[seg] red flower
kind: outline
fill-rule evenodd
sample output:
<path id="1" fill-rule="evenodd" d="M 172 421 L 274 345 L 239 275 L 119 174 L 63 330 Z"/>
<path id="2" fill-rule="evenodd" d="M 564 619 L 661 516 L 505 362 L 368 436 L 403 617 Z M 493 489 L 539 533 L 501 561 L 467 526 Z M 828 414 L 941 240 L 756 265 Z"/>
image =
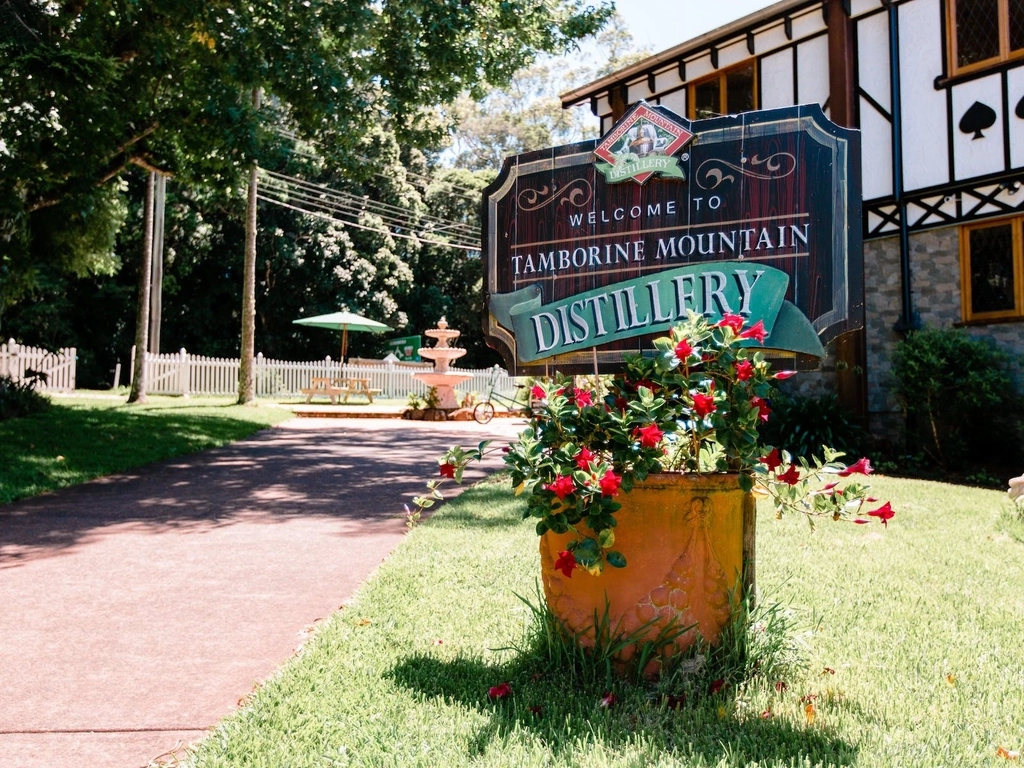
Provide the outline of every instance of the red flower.
<path id="1" fill-rule="evenodd" d="M 506 682 L 489 688 L 488 695 L 490 699 L 495 700 L 506 698 L 512 694 L 510 683 Z"/>
<path id="2" fill-rule="evenodd" d="M 674 353 L 676 358 L 681 362 L 685 361 L 693 352 L 693 348 L 685 338 L 676 345 Z"/>
<path id="3" fill-rule="evenodd" d="M 533 400 L 542 400 L 546 399 L 546 393 L 543 387 L 539 385 L 534 385 L 530 391 L 530 395 Z"/>
<path id="4" fill-rule="evenodd" d="M 709 687 L 709 693 L 713 695 L 717 694 L 723 690 L 727 687 L 727 683 L 723 678 L 719 678 L 712 682 Z"/>
<path id="5" fill-rule="evenodd" d="M 782 463 L 781 457 L 777 448 L 773 448 L 767 455 L 759 458 L 759 461 L 767 466 L 769 471 L 775 471 Z"/>
<path id="6" fill-rule="evenodd" d="M 616 475 L 611 469 L 602 476 L 599 482 L 602 495 L 613 497 L 618 495 L 619 489 L 621 482 L 621 477 Z"/>
<path id="7" fill-rule="evenodd" d="M 703 418 L 716 410 L 713 395 L 697 393 L 693 396 L 694 402 L 693 409 L 699 418 Z"/>
<path id="8" fill-rule="evenodd" d="M 439 468 L 441 477 L 446 478 L 454 479 L 456 469 L 454 465 L 450 463 L 441 464 Z"/>
<path id="9" fill-rule="evenodd" d="M 790 485 L 795 485 L 800 479 L 799 473 L 795 464 L 791 464 L 788 470 L 781 474 L 777 474 L 776 478 Z"/>
<path id="10" fill-rule="evenodd" d="M 614 694 L 610 692 L 606 692 L 601 699 L 599 707 L 604 708 L 610 708 L 616 704 L 618 700 Z"/>
<path id="11" fill-rule="evenodd" d="M 867 513 L 869 516 L 878 517 L 881 521 L 887 528 L 887 521 L 893 517 L 895 513 L 892 509 L 890 502 L 886 502 L 882 507 Z"/>
<path id="12" fill-rule="evenodd" d="M 846 477 L 855 474 L 861 474 L 868 475 L 873 471 L 868 458 L 865 457 L 858 460 L 857 462 L 838 473 L 839 477 Z"/>
<path id="13" fill-rule="evenodd" d="M 775 690 L 780 693 L 785 692 L 788 688 L 788 684 L 783 681 L 777 681 L 775 684 Z"/>
<path id="14" fill-rule="evenodd" d="M 567 475 L 557 475 L 554 481 L 545 487 L 555 493 L 560 500 L 564 500 L 566 496 L 572 494 L 575 490 L 575 485 L 571 476 Z"/>
<path id="15" fill-rule="evenodd" d="M 766 709 L 760 713 L 760 718 L 766 720 L 771 719 L 774 715 L 770 709 Z"/>
<path id="16" fill-rule="evenodd" d="M 739 315 L 726 313 L 717 324 L 717 327 L 730 327 L 735 334 L 739 334 L 745 322 L 743 318 Z"/>
<path id="17" fill-rule="evenodd" d="M 786 370 L 784 371 L 779 371 L 774 374 L 773 378 L 777 380 L 784 380 L 796 375 L 797 372 L 792 370 Z"/>
<path id="18" fill-rule="evenodd" d="M 763 422 L 767 421 L 771 412 L 771 410 L 766 400 L 760 397 L 753 397 L 750 402 L 752 406 L 757 408 L 759 413 L 759 419 Z"/>
<path id="19" fill-rule="evenodd" d="M 578 388 L 574 388 L 573 394 L 576 405 L 581 408 L 587 406 L 593 405 L 592 394 L 590 391 Z"/>
<path id="20" fill-rule="evenodd" d="M 753 374 L 753 364 L 748 360 L 742 360 L 736 364 L 735 368 L 737 379 L 741 381 L 749 380 Z"/>
<path id="21" fill-rule="evenodd" d="M 658 446 L 662 439 L 664 434 L 655 424 L 651 424 L 644 427 L 637 427 L 634 431 L 634 438 L 638 439 L 642 447 L 650 448 L 654 448 Z"/>
<path id="22" fill-rule="evenodd" d="M 852 521 L 856 524 L 867 524 L 871 521 L 865 519 L 859 518 L 857 518 Z"/>
<path id="23" fill-rule="evenodd" d="M 567 578 L 571 578 L 572 572 L 577 566 L 577 562 L 572 552 L 564 550 L 560 552 L 555 564 L 555 570 L 561 570 Z"/>
<path id="24" fill-rule="evenodd" d="M 598 457 L 586 447 L 582 447 L 580 451 L 576 456 L 575 460 L 578 468 L 584 471 L 588 469 L 591 461 L 595 460 Z"/>
<path id="25" fill-rule="evenodd" d="M 739 338 L 747 339 L 752 338 L 763 344 L 764 341 L 767 337 L 767 333 L 763 325 L 763 321 L 759 320 L 755 325 L 739 334 Z"/>

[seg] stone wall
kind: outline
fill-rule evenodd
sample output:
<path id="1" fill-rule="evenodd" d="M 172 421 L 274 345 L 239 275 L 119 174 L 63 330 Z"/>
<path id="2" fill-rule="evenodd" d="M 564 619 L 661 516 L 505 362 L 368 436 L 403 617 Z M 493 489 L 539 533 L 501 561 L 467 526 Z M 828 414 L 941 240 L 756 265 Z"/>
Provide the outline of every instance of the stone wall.
<path id="1" fill-rule="evenodd" d="M 866 332 L 869 426 L 874 434 L 883 436 L 901 422 L 899 402 L 892 393 L 892 354 L 901 336 L 892 330 L 901 313 L 901 295 L 899 241 L 896 237 L 865 241 Z M 962 323 L 959 246 L 959 227 L 949 227 L 912 234 L 911 239 L 911 278 L 913 307 L 925 327 L 948 328 Z M 1024 322 L 975 324 L 966 327 L 972 336 L 989 339 L 1013 355 L 1024 356 Z M 1019 360 L 1016 369 L 1019 382 L 1024 381 Z"/>

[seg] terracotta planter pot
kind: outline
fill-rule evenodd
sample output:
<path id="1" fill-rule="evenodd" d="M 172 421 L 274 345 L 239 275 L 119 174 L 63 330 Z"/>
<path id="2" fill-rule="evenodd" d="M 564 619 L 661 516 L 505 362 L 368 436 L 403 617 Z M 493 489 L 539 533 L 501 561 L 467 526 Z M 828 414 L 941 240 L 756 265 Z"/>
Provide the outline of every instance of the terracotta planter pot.
<path id="1" fill-rule="evenodd" d="M 689 648 L 700 636 L 714 642 L 744 595 L 753 587 L 754 498 L 739 488 L 737 475 L 698 476 L 675 474 L 656 475 L 617 498 L 623 508 L 616 513 L 615 548 L 627 558 L 626 568 L 606 567 L 601 575 L 593 576 L 578 567 L 569 578 L 553 568 L 559 552 L 574 538 L 568 534 L 545 533 L 540 543 L 543 588 L 550 609 L 588 646 L 594 643 L 594 616 L 603 617 L 607 602 L 612 633 L 631 633 L 653 620 L 643 637 L 652 639 L 673 620 L 678 628 L 694 626 L 664 651 L 666 655 Z M 636 648 L 627 648 L 619 660 L 628 662 Z"/>

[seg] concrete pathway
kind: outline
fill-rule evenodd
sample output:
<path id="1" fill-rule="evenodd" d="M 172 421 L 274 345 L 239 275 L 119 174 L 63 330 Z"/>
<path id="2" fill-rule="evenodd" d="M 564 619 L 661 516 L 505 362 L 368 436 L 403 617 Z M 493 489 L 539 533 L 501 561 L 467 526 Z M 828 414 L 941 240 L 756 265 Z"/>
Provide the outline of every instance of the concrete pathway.
<path id="1" fill-rule="evenodd" d="M 312 625 L 340 607 L 400 541 L 405 532 L 402 504 L 423 491 L 425 479 L 436 474 L 436 458 L 451 444 L 473 445 L 487 437 L 510 438 L 524 425 L 520 420 L 496 419 L 489 424 L 405 422 L 394 419 L 327 419 L 297 418 L 230 446 L 180 458 L 0 508 L 0 766 L 7 768 L 59 768 L 63 766 L 137 767 L 185 746 L 230 712 L 248 692 L 291 656 Z"/>

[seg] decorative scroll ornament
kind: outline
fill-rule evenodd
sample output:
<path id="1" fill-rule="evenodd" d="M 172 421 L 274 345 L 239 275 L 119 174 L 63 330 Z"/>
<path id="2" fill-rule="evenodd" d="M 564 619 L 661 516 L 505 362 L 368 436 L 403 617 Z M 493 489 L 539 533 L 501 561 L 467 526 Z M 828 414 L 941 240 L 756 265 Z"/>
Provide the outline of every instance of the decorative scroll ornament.
<path id="1" fill-rule="evenodd" d="M 735 181 L 736 176 L 724 169 L 731 169 L 746 177 L 767 180 L 781 179 L 792 174 L 796 167 L 796 159 L 792 154 L 785 152 L 777 152 L 763 159 L 756 155 L 752 158 L 742 158 L 739 166 L 717 157 L 704 161 L 699 167 L 696 174 L 697 183 L 704 189 L 714 189 L 726 182 Z"/>
<path id="2" fill-rule="evenodd" d="M 535 211 L 557 200 L 559 205 L 569 204 L 574 207 L 582 207 L 588 204 L 593 196 L 593 189 L 590 183 L 585 179 L 580 178 L 575 180 L 560 190 L 557 184 L 545 185 L 538 190 L 529 189 L 521 192 L 517 199 L 518 209 L 524 211 Z"/>

